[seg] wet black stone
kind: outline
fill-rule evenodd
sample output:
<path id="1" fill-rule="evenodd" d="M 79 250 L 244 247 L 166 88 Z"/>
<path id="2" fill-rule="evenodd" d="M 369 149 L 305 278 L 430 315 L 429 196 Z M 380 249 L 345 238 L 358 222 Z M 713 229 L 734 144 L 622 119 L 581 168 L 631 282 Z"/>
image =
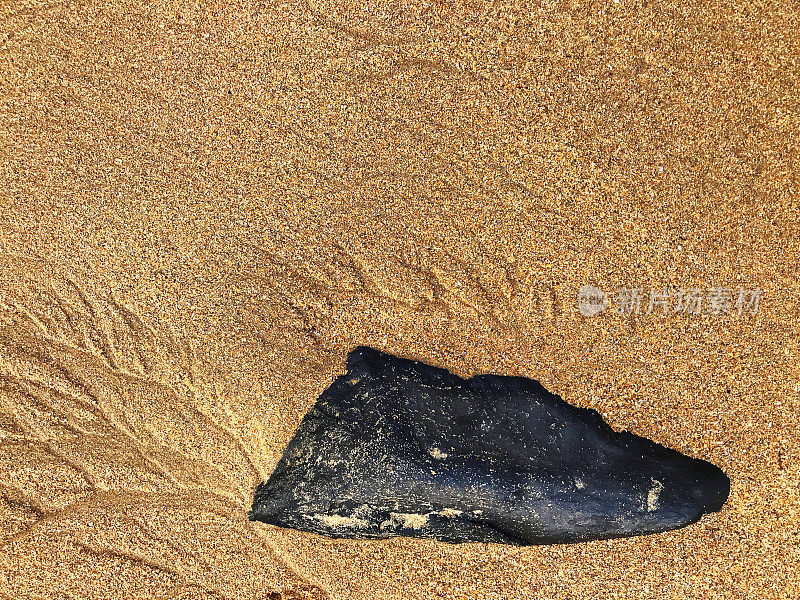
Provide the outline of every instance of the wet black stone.
<path id="1" fill-rule="evenodd" d="M 304 419 L 270 478 L 256 489 L 250 519 L 340 538 L 381 538 L 396 535 L 432 538 L 450 542 L 482 541 L 522 545 L 570 542 L 653 533 L 685 526 L 722 507 L 729 494 L 729 480 L 719 468 L 627 432 L 616 433 L 597 412 L 572 406 L 531 379 L 482 374 L 467 380 L 435 367 L 361 347 L 349 353 L 348 372 L 330 385 Z"/>

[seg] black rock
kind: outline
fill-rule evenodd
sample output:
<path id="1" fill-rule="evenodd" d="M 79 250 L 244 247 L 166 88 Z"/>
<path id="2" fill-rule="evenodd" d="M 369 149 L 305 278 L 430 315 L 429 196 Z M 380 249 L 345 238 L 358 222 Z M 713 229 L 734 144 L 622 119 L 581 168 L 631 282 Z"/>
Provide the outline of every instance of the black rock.
<path id="1" fill-rule="evenodd" d="M 302 422 L 271 477 L 256 490 L 250 519 L 340 538 L 382 538 L 397 535 L 431 538 L 451 542 L 481 541 L 522 545 L 570 542 L 653 533 L 685 526 L 722 507 L 729 494 L 729 480 L 719 468 L 627 432 L 616 433 L 596 411 L 571 406 L 532 379 L 483 374 L 466 380 L 441 369 L 360 346 L 348 355 L 348 371 L 324 392 Z"/>

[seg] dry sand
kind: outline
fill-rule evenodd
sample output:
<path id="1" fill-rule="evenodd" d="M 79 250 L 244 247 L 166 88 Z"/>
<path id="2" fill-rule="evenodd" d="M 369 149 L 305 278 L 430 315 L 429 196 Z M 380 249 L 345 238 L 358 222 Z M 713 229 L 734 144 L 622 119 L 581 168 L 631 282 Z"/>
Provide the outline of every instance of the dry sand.
<path id="1" fill-rule="evenodd" d="M 705 2 L 353 2 L 50 2 L 5 0 L 0 7 L 0 498 L 0 598 L 496 599 L 799 598 L 798 408 L 800 395 L 798 168 L 800 5 L 789 0 L 753 3 Z M 334 540 L 245 521 L 254 485 L 270 473 L 305 411 L 339 372 L 350 347 L 365 344 L 468 374 L 489 371 L 533 377 L 574 404 L 598 409 L 610 423 L 720 465 L 732 478 L 731 498 L 722 511 L 684 529 L 654 536 L 561 546 L 521 548 L 397 538 L 383 541 Z M 757 315 L 578 313 L 575 293 L 587 282 L 609 291 L 622 287 L 760 287 L 764 293 Z"/>

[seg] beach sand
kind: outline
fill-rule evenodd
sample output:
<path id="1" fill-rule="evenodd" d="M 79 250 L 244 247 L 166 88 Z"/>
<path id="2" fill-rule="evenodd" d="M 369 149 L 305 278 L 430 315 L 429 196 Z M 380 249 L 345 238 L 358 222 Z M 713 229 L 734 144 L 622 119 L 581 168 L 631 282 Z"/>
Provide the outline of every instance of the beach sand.
<path id="1" fill-rule="evenodd" d="M 800 5 L 794 2 L 429 2 L 50 2 L 10 0 L 0 5 L 0 499 L 0 598 L 463 599 L 800 599 L 798 427 L 800 396 L 798 165 Z M 723 509 L 682 530 L 635 538 L 528 548 L 396 538 L 379 541 L 335 540 L 247 521 L 253 490 L 273 469 L 303 415 L 343 368 L 346 354 L 355 345 L 366 345 L 469 375 L 488 372 L 533 377 L 572 404 L 597 409 L 610 424 L 719 465 L 732 479 L 731 497 Z M 667 288 L 763 290 L 758 310 L 683 313 L 649 306 L 649 291 Z M 577 291 L 587 283 L 608 292 L 637 287 L 646 295 L 639 313 L 618 313 L 619 303 L 590 318 L 578 311 Z"/>

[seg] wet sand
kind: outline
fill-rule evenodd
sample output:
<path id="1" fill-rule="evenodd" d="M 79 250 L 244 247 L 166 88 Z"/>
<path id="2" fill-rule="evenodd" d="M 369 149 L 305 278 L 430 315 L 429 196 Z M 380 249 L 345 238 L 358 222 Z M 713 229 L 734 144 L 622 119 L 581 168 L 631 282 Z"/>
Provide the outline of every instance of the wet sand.
<path id="1" fill-rule="evenodd" d="M 0 9 L 0 510 L 0 598 L 498 599 L 545 598 L 800 598 L 798 427 L 800 339 L 798 329 L 798 9 L 795 4 L 635 3 L 614 3 L 286 3 L 5 3 Z M 355 345 L 366 345 L 468 374 L 488 372 L 534 377 L 569 402 L 599 410 L 612 425 L 720 465 L 732 479 L 731 497 L 723 509 L 682 530 L 629 539 L 529 548 L 396 538 L 380 541 L 335 540 L 246 521 L 253 490 L 271 471 L 303 415 L 344 366 L 345 355 Z M 586 283 L 604 290 L 739 287 L 764 291 L 758 312 L 617 314 L 613 306 L 590 318 L 578 311 L 576 293 Z"/>

